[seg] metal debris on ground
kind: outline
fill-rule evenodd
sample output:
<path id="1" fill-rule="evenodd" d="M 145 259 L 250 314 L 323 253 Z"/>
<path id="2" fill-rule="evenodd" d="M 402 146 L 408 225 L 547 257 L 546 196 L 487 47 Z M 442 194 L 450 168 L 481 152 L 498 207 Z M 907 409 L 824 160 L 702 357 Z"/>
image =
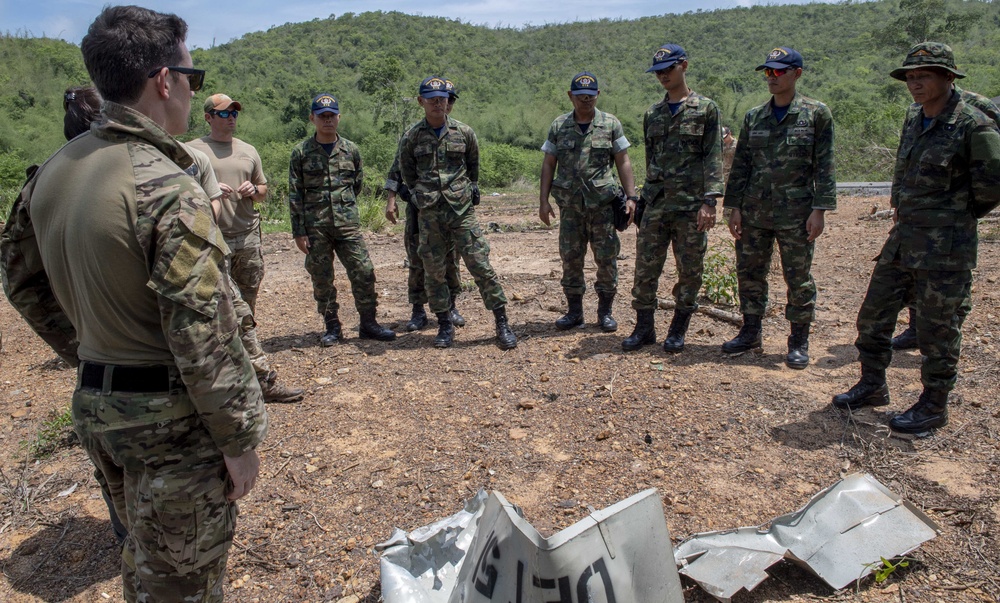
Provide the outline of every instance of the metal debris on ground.
<path id="1" fill-rule="evenodd" d="M 458 514 L 407 534 L 397 528 L 390 540 L 375 547 L 381 552 L 382 596 L 385 603 L 442 603 L 502 601 L 513 603 L 541 603 L 554 600 L 599 603 L 622 601 L 654 601 L 666 603 L 684 603 L 679 578 L 670 556 L 671 546 L 658 491 L 649 489 L 591 515 L 549 538 L 543 538 L 524 518 L 520 510 L 497 493 L 479 492 Z"/>
<path id="2" fill-rule="evenodd" d="M 817 494 L 799 511 L 772 519 L 767 530 L 754 527 L 698 534 L 682 542 L 674 553 L 681 573 L 688 576 L 718 600 L 727 601 L 741 589 L 752 590 L 768 576 L 765 570 L 782 559 L 787 559 L 809 570 L 837 591 L 871 573 L 883 557 L 889 559 L 906 554 L 937 535 L 941 530 L 932 520 L 914 506 L 889 490 L 870 475 L 853 474 Z"/>

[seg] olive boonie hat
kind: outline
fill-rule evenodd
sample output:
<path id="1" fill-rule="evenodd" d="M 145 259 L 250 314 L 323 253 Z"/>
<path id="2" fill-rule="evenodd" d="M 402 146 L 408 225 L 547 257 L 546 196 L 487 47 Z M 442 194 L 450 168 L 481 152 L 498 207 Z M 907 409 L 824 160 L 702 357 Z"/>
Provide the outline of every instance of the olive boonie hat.
<path id="1" fill-rule="evenodd" d="M 597 95 L 599 91 L 597 78 L 591 72 L 580 72 L 571 80 L 570 93 L 573 95 Z"/>
<path id="2" fill-rule="evenodd" d="M 664 44 L 654 53 L 652 66 L 646 70 L 647 73 L 658 71 L 669 68 L 676 63 L 687 59 L 685 50 L 681 46 L 674 44 Z"/>
<path id="3" fill-rule="evenodd" d="M 953 51 L 947 44 L 936 42 L 922 42 L 912 47 L 905 57 L 902 67 L 893 70 L 889 75 L 893 78 L 902 81 L 906 81 L 906 72 L 914 69 L 929 68 L 939 68 L 951 72 L 958 78 L 964 78 L 965 74 L 957 70 Z"/>
<path id="4" fill-rule="evenodd" d="M 801 54 L 795 50 L 788 47 L 778 47 L 769 52 L 764 63 L 754 69 L 758 71 L 768 68 L 774 69 L 795 68 L 803 68 L 803 58 Z"/>
<path id="5" fill-rule="evenodd" d="M 242 111 L 242 107 L 240 103 L 232 99 L 227 95 L 220 93 L 211 95 L 207 98 L 204 104 L 204 111 L 208 113 L 214 110 L 216 111 L 234 108 L 238 111 Z"/>
<path id="6" fill-rule="evenodd" d="M 312 99 L 311 108 L 311 112 L 316 115 L 327 113 L 340 114 L 339 105 L 336 99 L 331 95 L 327 93 L 321 93 Z"/>
<path id="7" fill-rule="evenodd" d="M 419 96 L 428 99 L 438 97 L 448 97 L 449 93 L 447 85 L 447 81 L 443 78 L 436 76 L 432 76 L 422 80 L 419 90 Z"/>

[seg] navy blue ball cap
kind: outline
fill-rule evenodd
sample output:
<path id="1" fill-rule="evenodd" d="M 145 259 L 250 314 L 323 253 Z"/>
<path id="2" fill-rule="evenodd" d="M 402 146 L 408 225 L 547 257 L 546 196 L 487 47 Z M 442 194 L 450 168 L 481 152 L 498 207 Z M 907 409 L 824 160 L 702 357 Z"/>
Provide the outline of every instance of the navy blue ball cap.
<path id="1" fill-rule="evenodd" d="M 597 95 L 599 91 L 597 78 L 591 72 L 582 72 L 573 77 L 571 82 L 570 91 L 572 95 Z"/>
<path id="2" fill-rule="evenodd" d="M 337 100 L 331 95 L 327 93 L 321 93 L 312 99 L 311 110 L 312 113 L 318 115 L 324 113 L 329 113 L 340 114 L 339 107 Z"/>
<path id="3" fill-rule="evenodd" d="M 766 61 L 755 69 L 757 72 L 766 68 L 781 69 L 790 67 L 797 68 L 803 68 L 803 59 L 801 54 L 795 50 L 787 47 L 779 47 L 772 50 L 767 56 Z"/>
<path id="4" fill-rule="evenodd" d="M 422 81 L 419 90 L 419 96 L 426 99 L 440 97 L 448 97 L 449 93 L 447 85 L 447 80 L 438 76 L 430 76 Z"/>
<path id="5" fill-rule="evenodd" d="M 672 44 L 664 44 L 653 54 L 652 65 L 646 72 L 654 72 L 669 68 L 679 61 L 687 60 L 686 52 L 680 45 Z"/>
<path id="6" fill-rule="evenodd" d="M 458 99 L 459 97 L 457 88 L 453 82 L 449 79 L 445 79 L 446 90 L 448 91 L 449 97 L 451 99 Z"/>

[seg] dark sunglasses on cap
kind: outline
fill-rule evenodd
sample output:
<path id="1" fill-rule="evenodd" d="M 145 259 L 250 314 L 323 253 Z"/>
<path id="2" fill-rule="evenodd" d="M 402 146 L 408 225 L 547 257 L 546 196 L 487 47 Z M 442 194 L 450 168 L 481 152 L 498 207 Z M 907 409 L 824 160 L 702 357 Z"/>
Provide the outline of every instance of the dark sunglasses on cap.
<path id="1" fill-rule="evenodd" d="M 148 78 L 154 78 L 161 70 L 165 68 L 172 71 L 186 75 L 189 81 L 191 91 L 197 92 L 202 89 L 204 82 L 206 71 L 201 69 L 197 69 L 177 66 L 167 66 L 156 68 L 149 73 Z"/>
<path id="2" fill-rule="evenodd" d="M 793 67 L 787 67 L 785 68 L 777 69 L 769 68 L 765 68 L 764 71 L 765 77 L 780 77 L 794 69 Z"/>
<path id="3" fill-rule="evenodd" d="M 239 114 L 239 111 L 234 109 L 235 110 L 213 110 L 208 112 L 212 115 L 215 115 L 221 118 L 225 119 L 230 117 L 237 118 Z"/>

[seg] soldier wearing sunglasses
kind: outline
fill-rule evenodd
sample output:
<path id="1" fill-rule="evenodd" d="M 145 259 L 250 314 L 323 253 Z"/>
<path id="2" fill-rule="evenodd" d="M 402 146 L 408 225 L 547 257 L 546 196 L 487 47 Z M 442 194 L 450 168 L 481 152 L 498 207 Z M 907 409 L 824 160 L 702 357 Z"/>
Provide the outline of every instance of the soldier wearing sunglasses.
<path id="1" fill-rule="evenodd" d="M 817 290 L 811 272 L 815 241 L 823 233 L 825 212 L 837 208 L 833 149 L 834 129 L 831 111 L 822 103 L 796 92 L 796 83 L 802 74 L 803 59 L 800 53 L 786 46 L 773 49 L 756 71 L 763 71 L 772 96 L 766 103 L 747 111 L 739 137 L 724 199 L 724 208 L 732 209 L 728 227 L 735 240 L 740 305 L 744 323 L 737 336 L 723 344 L 722 351 L 729 354 L 745 352 L 762 346 L 762 320 L 768 301 L 768 277 L 775 240 L 778 246 L 787 293 L 784 317 L 791 323 L 786 366 L 803 370 L 809 363 L 808 346 L 809 327 L 814 318 Z"/>
<path id="2" fill-rule="evenodd" d="M 214 202 L 220 227 L 232 252 L 229 262 L 230 274 L 239 287 L 241 296 L 254 313 L 260 284 L 264 275 L 264 265 L 261 247 L 260 216 L 254 205 L 265 200 L 267 193 L 267 181 L 262 169 L 262 162 L 256 148 L 234 136 L 242 105 L 225 94 L 217 93 L 208 97 L 204 104 L 205 120 L 211 129 L 209 134 L 188 143 L 191 147 L 208 154 L 223 194 L 221 198 Z"/>
<path id="3" fill-rule="evenodd" d="M 212 217 L 209 199 L 197 180 L 187 173 L 193 160 L 175 137 L 186 132 L 197 74 L 184 42 L 188 26 L 179 17 L 133 6 L 105 7 L 80 44 L 85 65 L 104 102 L 99 123 L 87 135 L 75 137 L 38 169 L 23 189 L 0 239 L 4 288 L 12 304 L 46 343 L 71 365 L 80 367 L 72 402 L 73 425 L 83 447 L 104 478 L 117 515 L 124 520 L 127 534 L 122 553 L 123 600 L 222 602 L 228 550 L 234 538 L 237 500 L 254 488 L 260 463 L 256 450 L 267 432 L 267 415 L 251 363 L 238 337 L 234 308 L 225 274 L 225 243 Z"/>

